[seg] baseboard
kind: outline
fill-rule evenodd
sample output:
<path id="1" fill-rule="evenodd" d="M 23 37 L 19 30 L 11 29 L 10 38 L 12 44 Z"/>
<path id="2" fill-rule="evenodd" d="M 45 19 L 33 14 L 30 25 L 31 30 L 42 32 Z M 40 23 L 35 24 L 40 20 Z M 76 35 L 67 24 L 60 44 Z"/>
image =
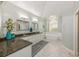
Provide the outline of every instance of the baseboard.
<path id="1" fill-rule="evenodd" d="M 75 52 L 72 50 L 68 48 L 63 45 L 64 49 L 67 51 L 68 51 L 69 54 L 75 57 Z"/>

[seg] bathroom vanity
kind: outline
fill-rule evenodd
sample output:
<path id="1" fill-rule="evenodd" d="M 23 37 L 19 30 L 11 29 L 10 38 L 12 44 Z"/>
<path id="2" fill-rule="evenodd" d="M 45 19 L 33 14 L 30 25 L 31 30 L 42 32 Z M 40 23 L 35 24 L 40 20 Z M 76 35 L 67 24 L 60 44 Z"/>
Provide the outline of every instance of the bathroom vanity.
<path id="1" fill-rule="evenodd" d="M 43 38 L 44 40 L 44 34 L 40 32 L 30 32 L 26 33 L 17 33 L 15 34 L 17 38 L 18 38 L 28 41 L 33 43 L 31 44 L 34 44 L 42 40 Z"/>
<path id="2" fill-rule="evenodd" d="M 9 55 L 7 56 L 10 57 L 32 57 L 32 46 L 42 40 L 43 40 L 43 34 L 39 32 L 31 32 L 27 33 L 23 33 L 17 34 L 16 35 L 17 40 L 19 38 L 25 41 L 31 42 L 31 44 L 25 47 L 24 48 L 17 51 L 16 52 Z"/>
<path id="3" fill-rule="evenodd" d="M 44 35 L 42 33 L 38 32 L 31 32 L 27 33 L 23 33 L 15 34 L 16 37 L 12 43 L 11 41 L 9 47 L 7 44 L 7 40 L 6 42 L 5 38 L 2 38 L 0 42 L 0 57 L 6 57 L 4 56 L 11 57 L 32 57 L 32 46 L 37 43 L 44 39 Z"/>
<path id="4" fill-rule="evenodd" d="M 29 35 L 27 35 L 27 34 L 22 37 L 21 38 L 21 39 L 26 40 L 33 43 L 31 44 L 33 45 L 44 39 L 44 34 L 37 32 L 32 32 L 34 33 L 29 33 Z"/>

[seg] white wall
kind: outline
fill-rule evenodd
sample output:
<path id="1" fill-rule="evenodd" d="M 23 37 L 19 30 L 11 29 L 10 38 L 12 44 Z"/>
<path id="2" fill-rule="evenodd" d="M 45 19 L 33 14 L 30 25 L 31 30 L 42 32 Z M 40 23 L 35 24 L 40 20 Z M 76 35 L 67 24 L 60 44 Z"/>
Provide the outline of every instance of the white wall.
<path id="1" fill-rule="evenodd" d="M 62 23 L 63 27 L 62 26 L 63 34 L 62 32 L 63 35 L 63 42 L 64 46 L 72 50 L 73 50 L 73 15 L 69 15 L 71 16 L 62 16 L 62 21 L 63 25 Z"/>
<path id="2" fill-rule="evenodd" d="M 39 18 L 39 24 L 38 28 L 39 26 L 39 31 L 42 32 L 44 32 L 44 28 L 43 27 L 44 23 L 44 19 L 42 18 L 43 17 Z"/>

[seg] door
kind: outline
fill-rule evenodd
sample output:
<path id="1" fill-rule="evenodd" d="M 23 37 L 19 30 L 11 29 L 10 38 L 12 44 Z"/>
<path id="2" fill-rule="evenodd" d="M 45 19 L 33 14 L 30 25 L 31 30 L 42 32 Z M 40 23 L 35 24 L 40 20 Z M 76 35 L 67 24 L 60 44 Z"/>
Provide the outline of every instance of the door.
<path id="1" fill-rule="evenodd" d="M 78 18 L 77 22 L 78 20 L 77 28 L 78 26 L 77 30 L 78 28 L 78 34 L 77 32 L 78 36 L 78 43 L 77 41 L 78 45 L 77 44 L 78 48 L 78 57 L 79 55 L 79 12 L 78 10 L 77 17 L 78 17 L 77 20 Z"/>
<path id="2" fill-rule="evenodd" d="M 75 25 L 74 30 L 75 28 L 74 39 L 74 46 L 75 56 L 79 56 L 79 10 L 75 15 L 75 20 L 74 18 Z"/>

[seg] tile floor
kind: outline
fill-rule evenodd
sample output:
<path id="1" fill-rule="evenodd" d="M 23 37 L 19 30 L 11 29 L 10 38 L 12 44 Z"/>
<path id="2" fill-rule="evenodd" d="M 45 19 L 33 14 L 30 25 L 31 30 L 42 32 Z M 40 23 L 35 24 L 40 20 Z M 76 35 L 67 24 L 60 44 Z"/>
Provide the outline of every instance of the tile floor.
<path id="1" fill-rule="evenodd" d="M 49 42 L 42 50 L 37 53 L 34 57 L 73 57 L 73 55 L 70 55 L 69 52 L 64 49 L 61 41 L 57 40 L 52 40 L 54 41 Z"/>

